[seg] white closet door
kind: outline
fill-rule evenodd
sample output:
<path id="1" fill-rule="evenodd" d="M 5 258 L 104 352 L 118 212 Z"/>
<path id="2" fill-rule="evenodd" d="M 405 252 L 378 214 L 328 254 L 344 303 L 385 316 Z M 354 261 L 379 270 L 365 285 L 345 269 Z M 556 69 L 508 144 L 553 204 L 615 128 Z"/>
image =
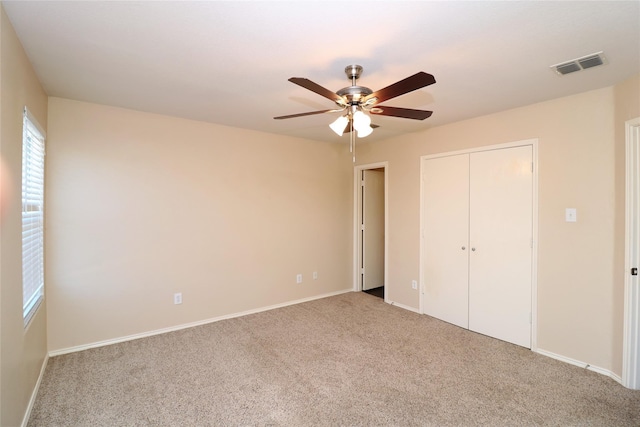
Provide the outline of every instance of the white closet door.
<path id="1" fill-rule="evenodd" d="M 469 329 L 490 336 L 526 347 L 531 347 L 531 329 L 532 231 L 532 197 L 533 191 L 532 146 L 510 148 L 472 153 L 470 159 L 470 207 L 469 300 Z"/>
<path id="2" fill-rule="evenodd" d="M 468 272 L 469 176 L 469 154 L 423 160 L 423 215 L 424 233 L 423 276 L 423 310 L 426 314 L 468 329 Z"/>

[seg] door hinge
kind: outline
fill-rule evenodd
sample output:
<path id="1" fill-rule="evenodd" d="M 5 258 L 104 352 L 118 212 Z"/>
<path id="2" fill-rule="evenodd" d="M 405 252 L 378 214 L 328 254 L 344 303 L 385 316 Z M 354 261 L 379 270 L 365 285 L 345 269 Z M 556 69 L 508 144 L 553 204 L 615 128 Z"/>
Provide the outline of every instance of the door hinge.
<path id="1" fill-rule="evenodd" d="M 529 323 L 532 324 L 532 314 L 530 311 L 529 316 Z"/>
<path id="2" fill-rule="evenodd" d="M 631 268 L 631 275 L 636 276 L 638 275 L 638 268 Z"/>
<path id="3" fill-rule="evenodd" d="M 534 170 L 534 164 L 532 161 L 531 166 L 531 171 L 533 174 Z"/>

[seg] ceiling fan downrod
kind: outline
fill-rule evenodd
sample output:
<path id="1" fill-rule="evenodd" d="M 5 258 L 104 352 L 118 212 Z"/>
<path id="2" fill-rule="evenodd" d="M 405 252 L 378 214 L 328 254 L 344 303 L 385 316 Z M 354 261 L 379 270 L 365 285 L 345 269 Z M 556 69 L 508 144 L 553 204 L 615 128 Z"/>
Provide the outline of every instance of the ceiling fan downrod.
<path id="1" fill-rule="evenodd" d="M 344 71 L 348 78 L 352 81 L 352 85 L 356 86 L 355 85 L 356 81 L 359 78 L 363 71 L 363 67 L 359 65 L 350 65 L 346 67 Z"/>

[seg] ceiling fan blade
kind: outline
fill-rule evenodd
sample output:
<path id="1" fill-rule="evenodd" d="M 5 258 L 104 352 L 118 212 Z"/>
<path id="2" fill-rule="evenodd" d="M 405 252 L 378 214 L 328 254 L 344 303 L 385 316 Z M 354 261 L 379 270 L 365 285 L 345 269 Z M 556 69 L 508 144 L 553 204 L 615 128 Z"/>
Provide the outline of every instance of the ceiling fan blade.
<path id="1" fill-rule="evenodd" d="M 419 72 L 415 74 L 377 91 L 365 97 L 363 101 L 364 102 L 375 97 L 377 99 L 376 104 L 387 100 L 407 93 L 432 84 L 436 82 L 433 75 L 423 72 Z"/>
<path id="2" fill-rule="evenodd" d="M 351 127 L 349 123 L 348 123 L 343 132 L 344 133 L 349 133 L 351 131 Z M 378 128 L 381 126 L 374 124 L 369 125 L 374 129 Z"/>
<path id="3" fill-rule="evenodd" d="M 378 105 L 371 109 L 370 114 L 405 118 L 419 120 L 423 120 L 431 116 L 433 112 L 431 111 L 403 108 L 384 106 Z"/>
<path id="4" fill-rule="evenodd" d="M 344 101 L 342 97 L 331 91 L 306 78 L 293 77 L 287 80 L 291 82 L 318 94 L 333 101 L 343 103 Z"/>
<path id="5" fill-rule="evenodd" d="M 327 113 L 332 112 L 340 111 L 342 110 L 329 109 L 327 110 L 322 110 L 303 113 L 274 117 L 274 119 L 278 120 L 281 119 L 286 119 L 300 117 L 319 114 Z"/>

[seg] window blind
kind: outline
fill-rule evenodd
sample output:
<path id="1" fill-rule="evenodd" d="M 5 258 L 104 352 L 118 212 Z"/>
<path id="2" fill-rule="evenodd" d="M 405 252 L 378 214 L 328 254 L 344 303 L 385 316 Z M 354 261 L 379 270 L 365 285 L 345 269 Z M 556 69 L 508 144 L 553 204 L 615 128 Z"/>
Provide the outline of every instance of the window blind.
<path id="1" fill-rule="evenodd" d="M 44 134 L 25 106 L 23 118 L 22 182 L 22 262 L 23 284 L 23 314 L 25 327 L 29 323 L 44 297 L 44 157 L 45 153 Z"/>

